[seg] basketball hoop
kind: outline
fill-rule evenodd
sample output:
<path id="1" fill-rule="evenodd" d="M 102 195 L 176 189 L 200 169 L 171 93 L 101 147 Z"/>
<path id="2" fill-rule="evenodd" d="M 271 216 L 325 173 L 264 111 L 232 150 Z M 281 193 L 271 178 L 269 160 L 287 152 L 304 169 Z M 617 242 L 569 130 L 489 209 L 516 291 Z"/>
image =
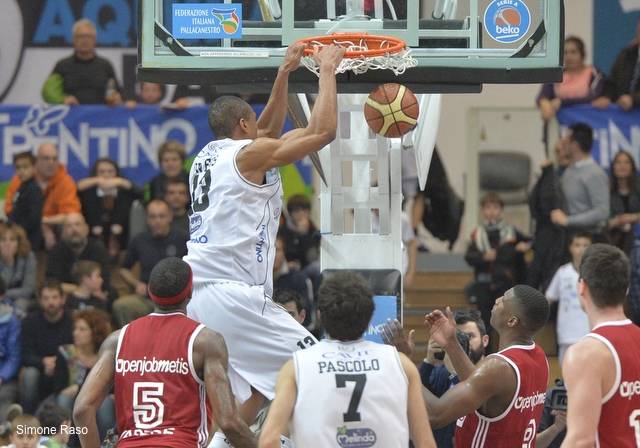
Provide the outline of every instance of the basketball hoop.
<path id="1" fill-rule="evenodd" d="M 417 66 L 417 61 L 410 55 L 410 51 L 403 40 L 392 36 L 372 35 L 365 33 L 334 33 L 328 35 L 316 36 L 302 39 L 297 42 L 306 46 L 301 62 L 305 67 L 319 76 L 319 68 L 312 56 L 317 48 L 333 44 L 346 49 L 344 57 L 337 68 L 335 73 L 344 73 L 349 70 L 356 74 L 361 74 L 371 70 L 389 69 L 397 76 L 404 73 L 406 69 Z"/>

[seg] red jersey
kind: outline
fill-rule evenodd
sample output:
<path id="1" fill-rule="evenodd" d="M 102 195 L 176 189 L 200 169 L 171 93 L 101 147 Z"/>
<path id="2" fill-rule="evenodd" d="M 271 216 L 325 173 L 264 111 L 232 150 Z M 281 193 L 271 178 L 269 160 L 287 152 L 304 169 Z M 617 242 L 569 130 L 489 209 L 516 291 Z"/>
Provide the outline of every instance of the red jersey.
<path id="1" fill-rule="evenodd" d="M 492 418 L 486 417 L 476 411 L 458 420 L 455 435 L 455 448 L 510 448 L 519 447 L 526 448 L 535 447 L 535 438 L 537 431 L 537 426 L 543 412 L 549 373 L 549 369 L 545 353 L 539 346 L 533 344 L 528 346 L 514 345 L 490 356 L 497 356 L 508 362 L 515 371 L 517 379 L 517 385 L 512 401 L 506 410 L 499 416 Z"/>
<path id="2" fill-rule="evenodd" d="M 152 314 L 134 321 L 122 328 L 117 344 L 114 389 L 119 448 L 148 446 L 184 448 L 205 447 L 208 439 L 208 429 L 211 424 L 211 414 L 204 383 L 197 375 L 194 369 L 192 354 L 194 341 L 204 326 L 180 313 Z"/>
<path id="3" fill-rule="evenodd" d="M 603 448 L 637 448 L 640 444 L 640 329 L 629 320 L 600 323 L 586 336 L 595 338 L 604 343 L 612 353 L 616 368 L 616 380 L 612 387 L 602 399 L 602 406 L 597 435 L 597 446 Z"/>

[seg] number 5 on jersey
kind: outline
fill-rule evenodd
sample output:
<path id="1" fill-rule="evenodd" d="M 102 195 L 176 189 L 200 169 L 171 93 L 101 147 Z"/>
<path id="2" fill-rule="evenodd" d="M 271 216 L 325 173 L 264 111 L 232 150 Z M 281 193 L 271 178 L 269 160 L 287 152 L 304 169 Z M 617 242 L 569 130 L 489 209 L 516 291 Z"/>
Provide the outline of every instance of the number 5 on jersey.
<path id="1" fill-rule="evenodd" d="M 161 399 L 163 395 L 164 383 L 160 382 L 136 382 L 133 386 L 133 418 L 137 429 L 152 429 L 162 424 L 164 417 L 164 405 Z"/>

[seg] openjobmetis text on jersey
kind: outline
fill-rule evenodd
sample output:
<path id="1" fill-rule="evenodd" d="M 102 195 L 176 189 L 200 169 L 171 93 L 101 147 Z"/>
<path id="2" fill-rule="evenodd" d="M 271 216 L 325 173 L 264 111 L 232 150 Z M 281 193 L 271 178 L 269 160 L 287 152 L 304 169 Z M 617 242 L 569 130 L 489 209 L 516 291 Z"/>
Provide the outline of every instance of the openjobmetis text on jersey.
<path id="1" fill-rule="evenodd" d="M 189 374 L 189 364 L 181 357 L 174 360 L 161 360 L 154 358 L 148 360 L 146 356 L 142 359 L 134 359 L 130 360 L 126 359 L 117 359 L 116 366 L 116 372 L 123 375 L 130 373 L 136 373 L 142 376 L 148 373 L 173 373 L 185 375 Z"/>

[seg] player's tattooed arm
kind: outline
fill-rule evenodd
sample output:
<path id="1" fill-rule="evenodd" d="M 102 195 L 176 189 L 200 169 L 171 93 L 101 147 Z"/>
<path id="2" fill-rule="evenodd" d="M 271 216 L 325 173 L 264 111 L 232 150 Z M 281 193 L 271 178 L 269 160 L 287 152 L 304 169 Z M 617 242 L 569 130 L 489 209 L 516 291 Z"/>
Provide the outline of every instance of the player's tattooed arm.
<path id="1" fill-rule="evenodd" d="M 295 377 L 295 371 L 293 361 L 291 360 L 284 365 L 279 374 L 276 386 L 275 398 L 271 405 L 268 415 L 260 436 L 259 448 L 280 448 L 280 435 L 285 433 L 292 415 L 297 396 L 297 387 Z"/>
<path id="2" fill-rule="evenodd" d="M 116 331 L 109 336 L 104 342 L 100 348 L 98 361 L 91 370 L 80 391 L 76 399 L 73 414 L 75 426 L 86 428 L 86 432 L 80 432 L 79 437 L 82 448 L 100 448 L 100 441 L 96 419 L 96 415 L 99 407 L 111 390 L 115 367 L 115 356 L 118 337 L 121 331 Z"/>
<path id="3" fill-rule="evenodd" d="M 227 372 L 228 366 L 228 352 L 224 339 L 220 334 L 205 328 L 200 333 L 196 339 L 194 346 L 194 363 L 197 371 L 202 371 L 207 393 L 209 399 L 214 420 L 219 426 L 227 438 L 235 448 L 256 448 L 256 441 L 254 435 L 239 414 L 239 410 L 232 392 Z"/>
<path id="4" fill-rule="evenodd" d="M 517 384 L 517 380 L 515 372 L 511 366 L 501 358 L 490 356 L 482 361 L 468 379 L 456 385 L 439 398 L 423 387 L 423 394 L 427 407 L 431 424 L 434 429 L 439 429 L 476 410 L 481 409 L 483 413 L 489 417 L 498 416 L 508 408 Z"/>

